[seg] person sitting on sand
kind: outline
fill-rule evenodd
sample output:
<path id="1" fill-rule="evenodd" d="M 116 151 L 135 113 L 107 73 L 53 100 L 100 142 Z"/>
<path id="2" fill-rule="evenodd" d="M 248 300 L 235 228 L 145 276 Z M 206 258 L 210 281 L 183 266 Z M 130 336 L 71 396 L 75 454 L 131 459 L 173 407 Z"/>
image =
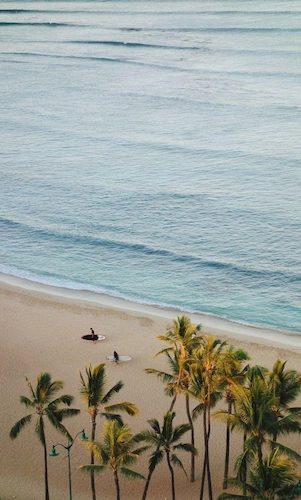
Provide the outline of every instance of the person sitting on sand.
<path id="1" fill-rule="evenodd" d="M 114 350 L 113 358 L 113 362 L 116 362 L 116 364 L 119 360 L 119 356 L 117 352 L 115 351 Z"/>

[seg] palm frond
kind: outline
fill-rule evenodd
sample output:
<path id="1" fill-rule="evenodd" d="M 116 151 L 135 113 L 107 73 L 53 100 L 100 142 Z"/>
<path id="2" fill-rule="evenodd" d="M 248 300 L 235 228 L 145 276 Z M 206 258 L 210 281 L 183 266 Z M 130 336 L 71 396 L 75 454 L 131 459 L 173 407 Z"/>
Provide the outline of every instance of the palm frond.
<path id="1" fill-rule="evenodd" d="M 173 441 L 177 441 L 186 433 L 190 430 L 191 430 L 191 425 L 189 424 L 182 424 L 176 427 L 175 428 L 173 434 Z"/>
<path id="2" fill-rule="evenodd" d="M 150 368 L 148 368 L 144 370 L 144 371 L 149 374 L 154 374 L 164 383 L 169 383 L 174 381 L 175 379 L 174 375 L 158 370 Z"/>
<path id="3" fill-rule="evenodd" d="M 164 454 L 162 450 L 157 449 L 157 450 L 152 453 L 149 459 L 149 471 L 152 473 L 158 464 L 162 462 L 164 457 Z"/>
<path id="4" fill-rule="evenodd" d="M 171 461 L 173 464 L 174 465 L 179 468 L 183 470 L 187 478 L 187 474 L 181 461 L 176 455 L 172 453 L 171 456 Z"/>
<path id="5" fill-rule="evenodd" d="M 100 415 L 100 417 L 104 417 L 107 421 L 111 421 L 115 420 L 122 426 L 124 423 L 122 418 L 120 414 L 110 413 L 102 412 L 98 415 Z"/>
<path id="6" fill-rule="evenodd" d="M 198 453 L 197 449 L 192 445 L 189 443 L 179 443 L 172 448 L 175 450 L 183 450 L 191 453 L 196 456 Z"/>
<path id="7" fill-rule="evenodd" d="M 26 416 L 21 419 L 16 423 L 14 425 L 10 431 L 10 433 L 9 435 L 11 439 L 15 439 L 26 424 L 31 422 L 32 416 L 31 414 Z"/>
<path id="8" fill-rule="evenodd" d="M 25 378 L 31 394 L 34 400 L 36 400 L 36 394 L 31 383 L 26 375 L 24 375 Z"/>
<path id="9" fill-rule="evenodd" d="M 122 381 L 119 381 L 103 396 L 102 400 L 102 404 L 106 404 L 110 400 L 113 395 L 117 393 L 122 389 L 124 385 Z"/>
<path id="10" fill-rule="evenodd" d="M 66 418 L 72 417 L 77 415 L 80 413 L 80 409 L 68 408 L 58 408 L 60 409 L 56 409 L 54 413 L 55 413 L 56 417 L 59 421 L 61 421 Z"/>
<path id="11" fill-rule="evenodd" d="M 272 447 L 276 447 L 278 448 L 280 452 L 293 459 L 293 460 L 297 460 L 299 463 L 301 460 L 301 455 L 294 450 L 278 442 L 275 442 L 271 441 L 271 443 Z"/>
<path id="12" fill-rule="evenodd" d="M 145 441 L 152 444 L 156 445 L 158 443 L 159 439 L 157 433 L 149 430 L 145 430 L 135 435 L 135 441 L 138 442 Z"/>
<path id="13" fill-rule="evenodd" d="M 35 403 L 28 398 L 24 396 L 20 396 L 20 402 L 26 406 L 27 407 L 34 407 L 35 405 Z"/>
<path id="14" fill-rule="evenodd" d="M 218 500 L 251 500 L 251 497 L 244 495 L 242 495 L 224 492 L 218 496 Z"/>
<path id="15" fill-rule="evenodd" d="M 92 473 L 90 472 L 100 473 L 104 471 L 106 467 L 104 466 L 106 465 L 90 464 L 88 465 L 84 465 L 80 466 L 80 470 L 81 470 L 86 473 Z"/>
<path id="16" fill-rule="evenodd" d="M 125 401 L 121 402 L 113 405 L 107 406 L 104 408 L 107 413 L 115 412 L 118 411 L 122 411 L 127 413 L 128 415 L 133 416 L 137 416 L 139 412 L 138 413 L 138 408 L 133 404 L 129 402 Z"/>
<path id="17" fill-rule="evenodd" d="M 62 403 L 68 406 L 70 406 L 72 403 L 74 399 L 75 398 L 71 395 L 66 395 L 68 394 L 64 395 L 63 395 L 51 401 L 51 406 L 57 406 Z"/>
<path id="18" fill-rule="evenodd" d="M 140 479 L 145 480 L 145 477 L 142 475 L 130 469 L 124 468 L 126 467 L 121 467 L 120 470 L 123 475 L 128 478 L 133 479 Z"/>

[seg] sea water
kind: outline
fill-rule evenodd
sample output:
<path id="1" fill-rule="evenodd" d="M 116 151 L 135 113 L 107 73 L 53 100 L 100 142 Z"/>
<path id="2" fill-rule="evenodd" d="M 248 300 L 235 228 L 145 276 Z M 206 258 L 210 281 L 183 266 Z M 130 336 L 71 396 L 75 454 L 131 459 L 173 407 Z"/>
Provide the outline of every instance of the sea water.
<path id="1" fill-rule="evenodd" d="M 100 292 L 138 302 L 219 316 L 243 323 L 265 326 L 297 333 L 301 333 L 301 163 L 301 3 L 295 0 L 220 0 L 50 1 L 2 1 L 0 8 L 0 121 L 1 139 L 0 162 L 0 272 L 56 286 Z"/>

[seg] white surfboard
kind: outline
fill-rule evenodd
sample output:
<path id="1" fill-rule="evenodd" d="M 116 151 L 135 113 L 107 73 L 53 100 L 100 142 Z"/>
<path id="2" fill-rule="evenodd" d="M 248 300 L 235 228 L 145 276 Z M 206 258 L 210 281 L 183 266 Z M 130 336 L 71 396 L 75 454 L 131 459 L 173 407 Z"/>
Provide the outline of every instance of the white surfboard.
<path id="1" fill-rule="evenodd" d="M 117 360 L 123 362 L 127 361 L 130 361 L 132 359 L 131 356 L 125 355 L 119 355 L 119 360 Z M 112 356 L 108 356 L 107 355 L 106 360 L 114 361 L 114 357 Z"/>

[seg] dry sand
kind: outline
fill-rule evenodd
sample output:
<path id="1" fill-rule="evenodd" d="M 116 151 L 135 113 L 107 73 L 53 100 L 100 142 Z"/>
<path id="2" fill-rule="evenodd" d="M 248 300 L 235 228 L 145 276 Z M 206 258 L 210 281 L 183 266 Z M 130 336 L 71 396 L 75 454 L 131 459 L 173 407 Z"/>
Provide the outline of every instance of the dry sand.
<path id="1" fill-rule="evenodd" d="M 94 365 L 102 362 L 116 350 L 122 355 L 131 355 L 132 361 L 125 363 L 106 362 L 107 390 L 120 379 L 124 382 L 124 387 L 114 401 L 127 400 L 136 404 L 140 412 L 139 417 L 125 417 L 133 432 L 149 427 L 146 420 L 156 417 L 161 423 L 171 401 L 163 393 L 163 385 L 155 376 L 144 373 L 146 367 L 166 369 L 163 356 L 153 359 L 153 355 L 164 347 L 163 343 L 156 340 L 156 336 L 165 333 L 172 318 L 182 313 L 178 311 L 156 309 L 86 292 L 57 289 L 2 275 L 0 279 L 1 327 L 1 411 L 0 500 L 40 500 L 44 499 L 43 464 L 43 450 L 34 431 L 34 423 L 29 424 L 14 442 L 9 439 L 9 431 L 13 424 L 27 413 L 25 406 L 20 404 L 19 395 L 28 395 L 24 374 L 34 383 L 38 374 L 44 371 L 49 371 L 54 379 L 62 379 L 65 383 L 64 392 L 75 395 L 74 407 L 82 409 L 80 416 L 64 421 L 72 436 L 84 428 L 87 435 L 91 435 L 91 422 L 85 406 L 78 396 L 78 370 L 84 371 L 84 366 L 90 362 Z M 251 357 L 251 364 L 261 364 L 271 369 L 276 359 L 287 360 L 287 367 L 301 370 L 301 336 L 287 335 L 244 326 L 207 316 L 189 315 L 193 322 L 202 324 L 202 333 L 213 333 L 218 337 L 246 350 Z M 73 500 L 91 499 L 89 477 L 78 470 L 79 465 L 89 463 L 89 456 L 82 443 L 76 440 L 71 449 Z M 59 446 L 60 457 L 49 459 L 50 500 L 64 500 L 69 497 L 66 452 Z M 211 440 L 211 461 L 215 500 L 221 490 L 225 444 L 225 426 L 213 421 Z M 196 482 L 191 484 L 180 470 L 176 471 L 176 491 L 178 500 L 193 500 L 199 498 L 200 475 L 202 459 L 201 418 L 196 422 L 197 446 L 200 452 L 196 460 Z M 148 500 L 171 499 L 169 474 L 166 464 L 162 463 L 155 471 L 149 489 Z M 115 486 L 110 472 L 96 476 L 97 498 L 108 500 L 115 499 Z M 125 500 L 141 500 L 144 482 L 121 479 L 121 498 Z M 64 438 L 47 425 L 46 434 L 49 452 L 52 444 L 60 443 L 67 444 Z M 186 422 L 183 398 L 178 399 L 175 409 L 176 413 L 175 424 Z M 89 332 L 90 327 L 94 328 L 96 334 L 106 335 L 106 339 L 95 343 L 82 340 L 81 336 Z M 233 434 L 232 464 L 241 447 L 242 436 Z M 147 454 L 134 469 L 147 476 Z M 292 437 L 292 446 L 301 454 L 301 442 Z M 97 436 L 101 433 L 102 421 L 98 419 Z M 182 455 L 183 461 L 188 471 L 188 460 Z"/>

